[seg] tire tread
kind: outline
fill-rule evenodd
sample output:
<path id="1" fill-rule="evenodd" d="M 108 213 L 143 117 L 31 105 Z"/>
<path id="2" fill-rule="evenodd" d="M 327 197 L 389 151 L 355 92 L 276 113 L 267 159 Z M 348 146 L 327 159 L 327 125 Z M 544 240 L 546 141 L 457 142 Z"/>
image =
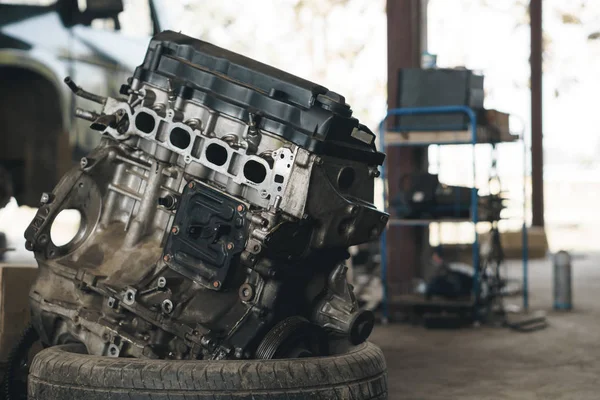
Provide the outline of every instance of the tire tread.
<path id="1" fill-rule="evenodd" d="M 57 400 L 63 398 L 89 400 L 103 399 L 126 400 L 187 400 L 191 399 L 234 400 L 249 398 L 257 400 L 336 399 L 347 400 L 387 399 L 387 381 L 385 360 L 380 349 L 372 344 L 366 343 L 345 354 L 329 357 L 289 360 L 193 361 L 144 360 L 100 357 L 77 353 L 73 345 L 57 346 L 45 349 L 36 356 L 31 366 L 29 382 L 29 399 L 44 400 Z"/>

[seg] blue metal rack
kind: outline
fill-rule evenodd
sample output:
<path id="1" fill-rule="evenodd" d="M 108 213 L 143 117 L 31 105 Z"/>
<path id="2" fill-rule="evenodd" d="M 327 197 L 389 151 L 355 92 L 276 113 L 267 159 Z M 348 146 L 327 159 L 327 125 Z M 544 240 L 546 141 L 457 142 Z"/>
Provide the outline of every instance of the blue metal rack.
<path id="1" fill-rule="evenodd" d="M 453 140 L 398 143 L 389 144 L 392 146 L 416 146 L 425 147 L 431 145 L 472 145 L 472 156 L 473 186 L 471 190 L 471 219 L 415 220 L 397 219 L 390 219 L 388 225 L 419 226 L 427 226 L 431 223 L 444 222 L 473 222 L 474 240 L 472 248 L 473 273 L 473 292 L 474 306 L 479 298 L 480 287 L 479 270 L 480 255 L 479 250 L 479 239 L 477 231 L 477 226 L 479 215 L 476 182 L 476 144 L 481 143 L 495 144 L 493 141 L 478 141 L 477 132 L 477 117 L 474 110 L 466 106 L 441 106 L 439 107 L 403 108 L 389 110 L 379 126 L 379 132 L 380 148 L 385 152 L 386 143 L 385 136 L 385 125 L 388 118 L 397 116 L 446 114 L 465 114 L 469 120 L 468 129 L 471 134 L 464 139 Z M 387 273 L 388 269 L 387 256 L 387 229 L 381 234 L 381 275 L 383 290 L 382 308 L 383 314 L 383 321 L 387 322 L 389 315 L 389 300 L 387 284 Z M 523 305 L 526 310 L 528 306 L 527 263 L 528 256 L 525 206 L 526 200 L 524 192 L 523 249 Z M 388 212 L 388 203 L 386 181 L 386 169 L 384 164 L 381 169 L 381 178 L 383 182 L 383 194 L 384 210 Z M 394 132 L 417 131 L 416 129 L 409 129 L 395 128 Z M 448 127 L 447 131 L 457 131 L 456 127 Z M 526 148 L 524 144 L 524 162 L 525 160 Z M 524 165 L 524 174 L 526 174 L 526 165 Z"/>

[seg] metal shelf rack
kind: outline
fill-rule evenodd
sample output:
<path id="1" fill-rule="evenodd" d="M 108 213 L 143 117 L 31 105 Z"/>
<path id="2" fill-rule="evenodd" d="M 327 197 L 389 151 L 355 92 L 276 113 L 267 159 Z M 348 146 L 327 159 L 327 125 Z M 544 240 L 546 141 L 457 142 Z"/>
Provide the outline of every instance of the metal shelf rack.
<path id="1" fill-rule="evenodd" d="M 523 223 L 522 228 L 523 294 L 523 308 L 528 309 L 528 260 L 525 187 L 526 181 L 526 147 L 522 137 L 510 135 L 495 139 L 486 128 L 477 125 L 477 116 L 474 110 L 466 106 L 442 106 L 438 107 L 400 108 L 389 110 L 379 126 L 379 138 L 381 151 L 385 152 L 386 147 L 401 146 L 412 146 L 427 147 L 431 145 L 472 145 L 472 174 L 473 185 L 471 189 L 470 208 L 470 218 L 418 219 L 396 219 L 390 218 L 388 226 L 428 226 L 433 223 L 452 223 L 469 222 L 473 225 L 474 239 L 472 247 L 473 277 L 473 288 L 472 293 L 473 307 L 476 307 L 480 292 L 480 262 L 479 239 L 477 229 L 479 219 L 476 159 L 476 144 L 488 144 L 495 145 L 499 143 L 514 142 L 521 140 L 523 144 Z M 404 129 L 398 128 L 386 131 L 385 126 L 388 118 L 397 116 L 420 115 L 432 115 L 435 114 L 464 114 L 468 117 L 469 121 L 467 130 L 450 127 L 448 129 L 431 131 L 427 130 Z M 387 257 L 387 227 L 381 235 L 381 277 L 383 289 L 382 309 L 384 324 L 389 320 L 389 297 L 387 283 L 388 262 Z M 381 178 L 383 182 L 383 198 L 384 210 L 388 212 L 388 205 L 386 163 L 381 167 Z"/>

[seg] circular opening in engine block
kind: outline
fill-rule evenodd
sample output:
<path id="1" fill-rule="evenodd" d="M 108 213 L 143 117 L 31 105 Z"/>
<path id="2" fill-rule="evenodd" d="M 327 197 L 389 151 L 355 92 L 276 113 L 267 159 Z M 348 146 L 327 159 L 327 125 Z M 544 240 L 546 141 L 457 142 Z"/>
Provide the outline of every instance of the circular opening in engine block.
<path id="1" fill-rule="evenodd" d="M 355 178 L 355 172 L 353 168 L 351 167 L 345 167 L 341 169 L 337 179 L 338 187 L 342 190 L 346 190 L 350 188 L 354 182 Z"/>
<path id="2" fill-rule="evenodd" d="M 51 226 L 50 233 L 50 237 L 55 246 L 59 247 L 67 245 L 75 239 L 82 225 L 82 216 L 80 211 L 76 209 L 64 209 L 55 218 Z"/>

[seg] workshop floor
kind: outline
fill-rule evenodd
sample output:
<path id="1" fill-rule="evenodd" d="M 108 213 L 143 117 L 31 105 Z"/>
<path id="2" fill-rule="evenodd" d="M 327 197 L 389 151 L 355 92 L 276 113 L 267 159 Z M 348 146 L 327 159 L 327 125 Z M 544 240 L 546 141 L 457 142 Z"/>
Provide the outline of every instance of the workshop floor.
<path id="1" fill-rule="evenodd" d="M 551 263 L 547 260 L 530 262 L 530 293 L 532 310 L 548 310 L 549 328 L 532 333 L 518 333 L 504 328 L 482 327 L 457 330 L 427 330 L 421 327 L 399 324 L 376 327 L 371 339 L 383 349 L 388 365 L 390 399 L 596 399 L 600 398 L 600 255 L 588 255 L 573 261 L 574 310 L 570 312 L 555 312 L 551 311 L 552 287 Z M 509 274 L 514 277 L 520 274 L 520 266 L 511 266 Z M 520 304 L 520 299 L 510 299 L 507 303 Z"/>

